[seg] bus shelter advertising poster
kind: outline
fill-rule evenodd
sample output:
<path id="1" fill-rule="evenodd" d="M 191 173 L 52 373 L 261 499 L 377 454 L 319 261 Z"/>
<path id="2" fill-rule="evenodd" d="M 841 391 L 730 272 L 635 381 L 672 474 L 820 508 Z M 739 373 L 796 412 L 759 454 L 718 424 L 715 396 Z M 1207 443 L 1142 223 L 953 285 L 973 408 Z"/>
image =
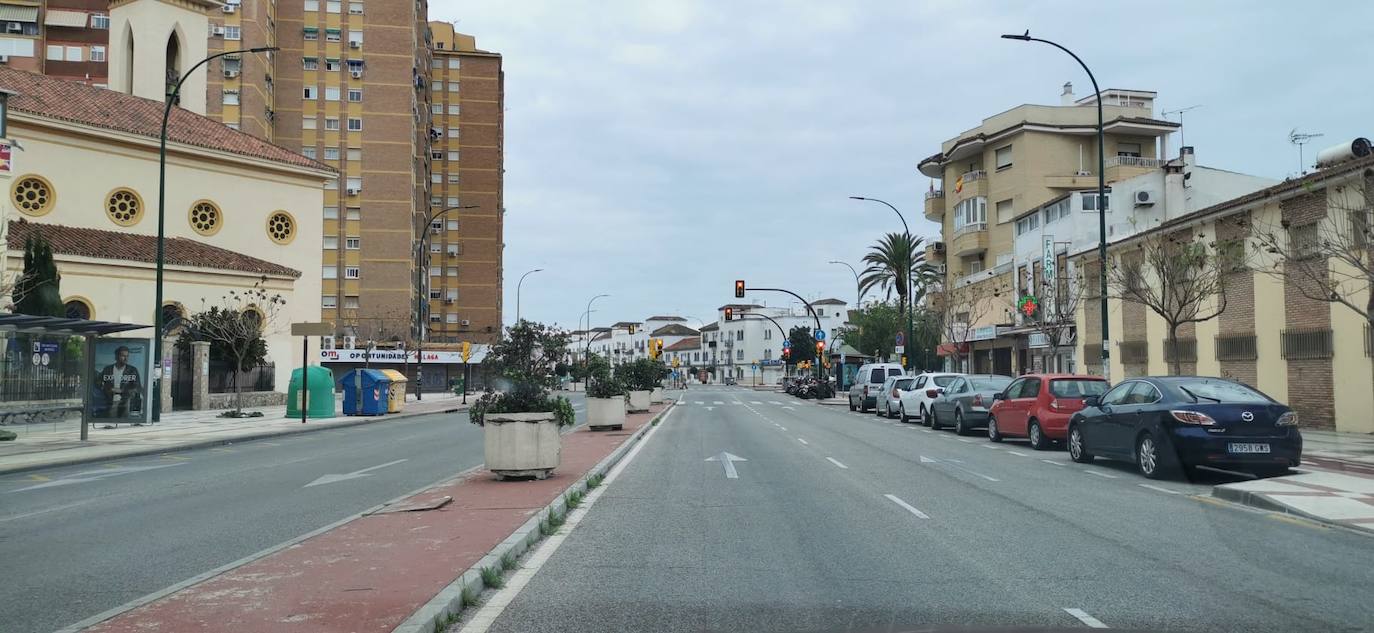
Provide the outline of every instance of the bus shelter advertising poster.
<path id="1" fill-rule="evenodd" d="M 106 339 L 94 341 L 93 371 L 94 375 L 91 384 L 91 416 L 96 419 L 134 423 L 148 421 L 150 410 L 148 405 L 151 346 L 147 339 Z"/>

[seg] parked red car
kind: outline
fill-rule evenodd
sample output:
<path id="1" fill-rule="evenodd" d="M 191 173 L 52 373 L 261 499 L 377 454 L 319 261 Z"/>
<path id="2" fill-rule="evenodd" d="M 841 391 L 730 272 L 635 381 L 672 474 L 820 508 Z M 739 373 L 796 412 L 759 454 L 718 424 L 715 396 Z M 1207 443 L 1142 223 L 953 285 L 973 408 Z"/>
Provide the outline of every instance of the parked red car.
<path id="1" fill-rule="evenodd" d="M 987 427 L 989 440 L 999 442 L 1005 437 L 1027 437 L 1035 450 L 1049 449 L 1053 442 L 1066 439 L 1068 423 L 1072 414 L 1084 408 L 1083 399 L 1088 396 L 1100 396 L 1108 391 L 1110 384 L 1098 376 L 1059 374 L 1028 374 L 1020 377 L 1007 386 L 1003 393 L 995 394 Z"/>

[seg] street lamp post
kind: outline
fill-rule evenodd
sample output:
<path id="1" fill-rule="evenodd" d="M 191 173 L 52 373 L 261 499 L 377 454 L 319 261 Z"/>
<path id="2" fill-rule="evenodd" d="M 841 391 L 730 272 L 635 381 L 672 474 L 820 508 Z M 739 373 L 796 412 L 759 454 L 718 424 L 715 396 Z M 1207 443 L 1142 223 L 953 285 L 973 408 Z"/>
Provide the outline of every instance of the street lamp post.
<path id="1" fill-rule="evenodd" d="M 908 362 L 903 364 L 905 369 L 910 369 L 911 363 L 916 355 L 907 350 L 913 343 L 914 303 L 911 264 L 915 258 L 914 250 L 908 253 L 908 259 L 904 273 L 906 289 L 907 317 L 906 328 L 903 343 L 903 350 L 901 354 Z M 903 225 L 908 247 L 914 246 L 914 242 L 906 220 L 899 210 L 891 204 L 883 200 L 858 196 L 850 196 L 850 199 L 875 202 L 885 205 L 897 214 Z"/>
<path id="2" fill-rule="evenodd" d="M 856 287 L 856 302 L 853 309 L 860 309 L 862 293 L 860 287 L 860 282 L 859 275 L 853 266 L 844 261 L 832 260 L 827 263 L 834 264 L 843 265 L 850 269 L 855 279 Z"/>
<path id="3" fill-rule="evenodd" d="M 172 90 L 166 95 L 164 112 L 161 124 L 159 155 L 159 182 L 155 285 L 154 338 L 153 360 L 155 364 L 153 393 L 161 393 L 162 369 L 163 313 L 162 306 L 163 302 L 165 255 L 165 203 L 167 130 L 172 109 L 179 100 L 179 93 L 183 83 L 190 74 L 213 59 L 233 54 L 252 53 L 261 53 L 279 50 L 278 47 L 257 47 L 244 50 L 234 50 L 221 52 L 202 59 L 181 75 Z M 160 405 L 152 407 L 152 420 L 156 421 L 160 420 Z"/>
<path id="4" fill-rule="evenodd" d="M 524 279 L 529 275 L 534 273 L 543 271 L 545 269 L 537 268 L 526 272 L 520 278 L 517 285 L 517 304 L 516 325 L 519 325 L 521 319 L 520 315 L 521 297 L 521 290 Z"/>
<path id="5" fill-rule="evenodd" d="M 1093 86 L 1096 102 L 1097 117 L 1098 175 L 1097 208 L 1099 216 L 1099 233 L 1100 319 L 1102 338 L 1101 358 L 1103 379 L 1110 380 L 1110 363 L 1109 330 L 1107 284 L 1107 246 L 1105 180 L 1105 153 L 1103 103 L 1099 87 L 1093 74 L 1087 65 L 1075 54 L 1064 46 L 1049 40 L 1031 37 L 1028 29 L 1023 35 L 1005 34 L 1001 38 L 1007 39 L 1048 44 L 1070 55 L 1083 69 L 1088 76 Z"/>
<path id="6" fill-rule="evenodd" d="M 416 353 L 417 361 L 416 384 L 416 400 L 421 402 L 423 387 L 423 345 L 427 329 L 427 311 L 423 306 L 427 306 L 428 298 L 423 281 L 423 275 L 427 274 L 430 237 L 433 233 L 431 226 L 435 220 L 452 211 L 479 208 L 479 205 L 464 205 L 441 209 L 431 213 L 424 225 L 421 236 L 416 245 L 416 311 Z M 420 257 L 426 257 L 424 265 L 420 264 Z"/>
<path id="7" fill-rule="evenodd" d="M 587 339 L 584 351 L 584 368 L 589 368 L 589 359 L 590 347 L 592 340 L 590 322 L 590 316 L 592 304 L 598 299 L 611 296 L 608 294 L 598 294 L 591 298 L 588 302 L 585 313 L 587 316 L 586 331 L 587 329 Z"/>

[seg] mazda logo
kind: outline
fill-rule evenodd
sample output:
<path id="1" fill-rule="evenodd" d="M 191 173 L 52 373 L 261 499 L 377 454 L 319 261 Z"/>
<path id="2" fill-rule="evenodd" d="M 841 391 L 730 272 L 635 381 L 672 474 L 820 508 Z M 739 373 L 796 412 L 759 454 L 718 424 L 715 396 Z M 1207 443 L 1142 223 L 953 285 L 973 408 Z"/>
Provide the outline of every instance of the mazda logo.
<path id="1" fill-rule="evenodd" d="M 1254 413 L 1246 411 L 1241 414 L 1241 419 L 1244 421 L 1249 422 L 1254 420 Z"/>

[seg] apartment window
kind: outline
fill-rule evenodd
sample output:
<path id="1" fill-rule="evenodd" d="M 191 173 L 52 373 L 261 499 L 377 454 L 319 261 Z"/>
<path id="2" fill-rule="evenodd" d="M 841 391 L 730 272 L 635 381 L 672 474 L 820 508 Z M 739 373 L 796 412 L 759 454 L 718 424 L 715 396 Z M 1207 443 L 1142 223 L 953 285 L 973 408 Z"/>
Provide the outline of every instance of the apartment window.
<path id="1" fill-rule="evenodd" d="M 346 184 L 347 189 L 358 191 L 361 191 L 363 182 L 362 177 L 347 177 Z"/>
<path id="2" fill-rule="evenodd" d="M 326 87 L 325 92 L 325 101 L 339 101 L 341 92 L 339 87 Z"/>
<path id="3" fill-rule="evenodd" d="M 317 129 L 317 121 L 316 117 L 312 116 L 306 116 L 302 118 L 302 130 L 313 130 Z"/>
<path id="4" fill-rule="evenodd" d="M 360 237 L 348 237 L 345 241 L 345 248 L 348 250 L 360 250 Z"/>
<path id="5" fill-rule="evenodd" d="M 236 41 L 241 39 L 241 30 L 239 26 L 233 25 L 225 25 L 224 38 L 226 40 Z"/>
<path id="6" fill-rule="evenodd" d="M 364 40 L 362 31 L 358 30 L 349 30 L 349 40 L 350 46 L 362 44 Z"/>
<path id="7" fill-rule="evenodd" d="M 347 151 L 347 159 L 350 161 L 361 161 L 361 148 L 350 147 Z"/>
<path id="8" fill-rule="evenodd" d="M 765 329 L 763 332 L 763 339 L 766 340 L 771 340 L 771 331 L 773 330 Z"/>
<path id="9" fill-rule="evenodd" d="M 328 59 L 327 57 L 326 61 L 325 70 L 331 72 L 336 72 L 340 70 L 342 66 L 340 59 Z"/>
<path id="10" fill-rule="evenodd" d="M 448 69 L 460 69 L 460 60 L 457 58 L 450 58 L 448 61 Z"/>
<path id="11" fill-rule="evenodd" d="M 325 184 L 325 188 L 329 190 L 338 190 L 338 178 L 332 178 L 327 180 Z"/>
<path id="12" fill-rule="evenodd" d="M 338 237 L 327 235 L 323 237 L 323 248 L 326 250 L 336 250 L 338 247 Z"/>
<path id="13" fill-rule="evenodd" d="M 349 118 L 347 123 L 349 131 L 360 131 L 362 128 L 362 122 L 361 118 Z"/>
<path id="14" fill-rule="evenodd" d="M 1016 235 L 1019 236 L 1032 231 L 1038 229 L 1040 224 L 1040 216 L 1038 212 L 1017 220 L 1016 225 Z"/>
<path id="15" fill-rule="evenodd" d="M 1051 223 L 1062 217 L 1068 216 L 1070 212 L 1069 201 L 1066 199 L 1045 207 L 1045 214 L 1044 223 L 1047 224 Z"/>
<path id="16" fill-rule="evenodd" d="M 347 92 L 347 98 L 349 102 L 361 102 L 363 93 L 361 89 L 349 89 Z"/>
<path id="17" fill-rule="evenodd" d="M 340 130 L 340 123 L 338 118 L 328 117 L 325 120 L 325 130 Z"/>
<path id="18" fill-rule="evenodd" d="M 432 196 L 430 199 L 430 206 L 437 207 L 442 204 L 442 197 L 438 196 Z"/>
<path id="19" fill-rule="evenodd" d="M 318 29 L 314 28 L 307 27 L 303 29 L 303 39 L 306 41 L 314 41 L 318 40 Z"/>
<path id="20" fill-rule="evenodd" d="M 1097 193 L 1081 193 L 1082 201 L 1081 207 L 1083 211 L 1095 211 L 1098 209 L 1097 202 Z M 1105 198 L 1102 206 L 1104 210 L 1110 208 L 1110 197 Z"/>
<path id="21" fill-rule="evenodd" d="M 344 309 L 358 309 L 360 305 L 359 297 L 355 295 L 345 296 L 344 305 Z"/>
<path id="22" fill-rule="evenodd" d="M 306 70 L 313 71 L 318 69 L 318 58 L 307 57 L 303 59 L 303 69 Z"/>
<path id="23" fill-rule="evenodd" d="M 440 58 L 432 59 L 431 68 L 434 69 L 441 69 L 443 66 L 443 62 Z"/>
<path id="24" fill-rule="evenodd" d="M 973 257 L 964 260 L 964 269 L 965 275 L 972 274 L 983 271 L 985 266 L 982 257 Z"/>
<path id="25" fill-rule="evenodd" d="M 90 53 L 90 61 L 95 62 L 105 62 L 106 60 L 105 47 L 101 46 L 92 46 Z"/>
<path id="26" fill-rule="evenodd" d="M 1350 244 L 1357 249 L 1366 249 L 1374 239 L 1374 212 L 1367 210 L 1358 209 L 1348 212 L 1351 235 Z"/>
<path id="27" fill-rule="evenodd" d="M 460 114 L 460 104 L 449 104 L 447 107 L 447 112 L 452 115 L 456 115 Z"/>
<path id="28" fill-rule="evenodd" d="M 459 138 L 460 134 L 460 128 L 456 127 L 448 127 L 447 130 L 447 136 L 450 138 Z"/>
<path id="29" fill-rule="evenodd" d="M 337 29 L 326 29 L 326 42 L 340 42 L 342 38 L 342 34 L 341 30 Z"/>
<path id="30" fill-rule="evenodd" d="M 437 289 L 431 289 L 429 292 L 429 299 L 440 299 L 442 295 L 441 291 Z"/>
<path id="31" fill-rule="evenodd" d="M 445 315 L 446 319 L 446 323 L 453 324 L 458 323 L 458 315 L 455 313 L 448 313 Z"/>
<path id="32" fill-rule="evenodd" d="M 323 295 L 322 298 L 322 308 L 336 308 L 338 299 L 337 295 Z"/>
<path id="33" fill-rule="evenodd" d="M 431 150 L 431 160 L 441 160 L 444 158 L 444 154 L 442 150 Z"/>
<path id="34" fill-rule="evenodd" d="M 341 12 L 341 4 L 340 0 L 326 0 L 326 13 L 334 13 L 336 14 Z"/>
<path id="35" fill-rule="evenodd" d="M 311 12 L 319 10 L 319 0 L 304 0 L 304 11 Z"/>
<path id="36" fill-rule="evenodd" d="M 443 113 L 443 108 L 442 104 L 433 104 L 431 107 L 431 112 L 435 115 L 439 115 Z"/>
<path id="37" fill-rule="evenodd" d="M 1011 221 L 1014 214 L 1013 204 L 1013 200 L 1009 199 L 996 202 L 996 210 L 997 221 L 1000 223 Z"/>
<path id="38" fill-rule="evenodd" d="M 360 15 L 364 14 L 364 7 L 363 2 L 353 1 L 349 3 L 349 13 L 355 15 Z"/>
<path id="39" fill-rule="evenodd" d="M 955 229 L 957 230 L 967 226 L 986 225 L 986 197 L 973 197 L 958 203 L 955 208 Z"/>
<path id="40" fill-rule="evenodd" d="M 450 184 L 457 184 L 460 182 L 458 173 L 448 173 L 447 176 L 447 182 Z"/>
<path id="41" fill-rule="evenodd" d="M 431 92 L 438 92 L 442 91 L 443 85 L 443 81 L 432 81 L 430 85 Z"/>
<path id="42" fill-rule="evenodd" d="M 742 349 L 738 349 L 740 350 L 736 350 L 736 359 L 739 360 L 743 360 L 744 358 L 744 350 Z"/>
<path id="43" fill-rule="evenodd" d="M 327 206 L 323 208 L 323 219 L 330 220 L 337 220 L 339 217 L 339 212 L 337 207 Z"/>
<path id="44" fill-rule="evenodd" d="M 324 147 L 324 160 L 330 160 L 332 161 L 339 160 L 340 156 L 340 152 L 338 147 Z"/>
<path id="45" fill-rule="evenodd" d="M 1141 158 L 1141 143 L 1129 143 L 1121 142 L 1117 144 L 1117 156 Z"/>
<path id="46" fill-rule="evenodd" d="M 110 26 L 110 16 L 103 14 L 93 14 L 91 17 L 91 28 L 96 29 L 108 30 Z"/>
<path id="47" fill-rule="evenodd" d="M 365 65 L 364 60 L 352 59 L 347 62 L 348 66 L 348 70 L 360 72 L 364 70 Z"/>
<path id="48" fill-rule="evenodd" d="M 345 266 L 345 279 L 360 279 L 360 268 L 356 266 Z"/>
<path id="49" fill-rule="evenodd" d="M 64 54 L 64 47 L 60 45 L 48 45 L 46 48 L 46 59 L 52 61 L 62 61 Z"/>
<path id="50" fill-rule="evenodd" d="M 452 277 L 457 277 L 459 273 L 458 267 L 447 267 L 447 276 Z"/>
<path id="51" fill-rule="evenodd" d="M 451 231 L 455 231 L 459 230 L 459 221 L 455 219 L 447 220 L 447 230 Z"/>
<path id="52" fill-rule="evenodd" d="M 239 105 L 239 92 L 236 90 L 222 90 L 222 103 L 225 105 Z"/>
<path id="53" fill-rule="evenodd" d="M 429 321 L 432 323 L 437 323 L 441 322 L 441 315 L 435 314 L 429 314 Z"/>
<path id="54" fill-rule="evenodd" d="M 1008 145 L 995 150 L 995 160 L 996 168 L 998 171 L 1011 167 L 1013 163 L 1012 158 L 1012 146 Z"/>
<path id="55" fill-rule="evenodd" d="M 346 213 L 346 219 L 355 221 L 360 220 L 361 216 L 361 209 L 358 207 L 348 207 Z"/>
<path id="56" fill-rule="evenodd" d="M 322 266 L 322 280 L 338 279 L 337 266 Z"/>
<path id="57" fill-rule="evenodd" d="M 442 184 L 443 177 L 442 174 L 436 173 L 431 175 L 431 180 L 432 184 Z"/>
<path id="58" fill-rule="evenodd" d="M 453 300 L 457 300 L 459 296 L 458 289 L 447 289 L 446 292 L 446 298 Z"/>
<path id="59" fill-rule="evenodd" d="M 1319 228 L 1317 222 L 1298 226 L 1294 226 L 1289 229 L 1290 247 L 1293 256 L 1298 259 L 1307 259 L 1317 256 L 1319 249 Z"/>
<path id="60" fill-rule="evenodd" d="M 448 82 L 447 87 L 449 92 L 459 92 L 460 83 L 456 81 Z"/>
<path id="61" fill-rule="evenodd" d="M 303 86 L 303 99 L 308 100 L 313 100 L 317 99 L 318 92 L 318 88 L 315 86 Z"/>
<path id="62" fill-rule="evenodd" d="M 460 160 L 460 151 L 448 151 L 447 154 L 447 160 L 456 162 Z"/>

